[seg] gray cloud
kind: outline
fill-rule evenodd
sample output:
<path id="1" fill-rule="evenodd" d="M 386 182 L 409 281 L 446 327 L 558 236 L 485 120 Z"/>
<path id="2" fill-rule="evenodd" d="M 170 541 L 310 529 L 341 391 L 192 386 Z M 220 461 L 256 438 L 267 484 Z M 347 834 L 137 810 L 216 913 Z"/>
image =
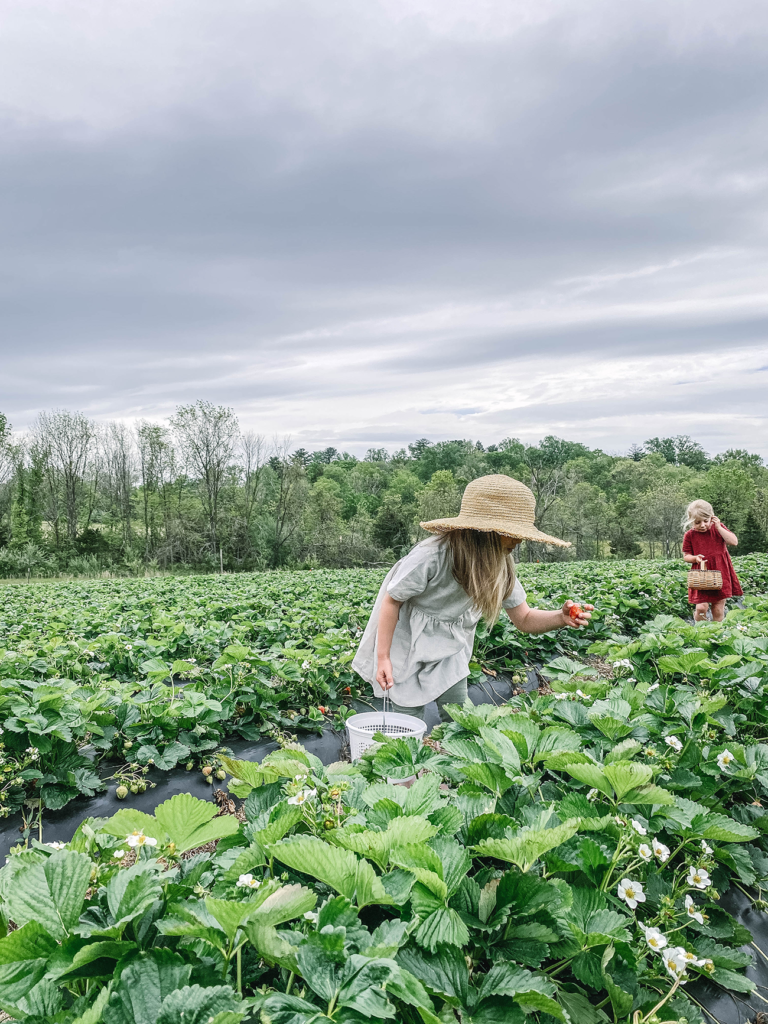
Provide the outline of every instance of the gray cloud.
<path id="1" fill-rule="evenodd" d="M 215 9 L 200 0 L 113 0 L 108 13 L 90 0 L 26 0 L 6 7 L 0 53 L 0 219 L 0 300 L 2 304 L 0 406 L 20 429 L 43 407 L 78 407 L 100 418 L 168 415 L 176 403 L 204 397 L 236 406 L 243 422 L 266 432 L 292 433 L 301 444 L 345 444 L 358 453 L 376 441 L 397 445 L 414 436 L 537 437 L 549 431 L 617 449 L 656 433 L 690 432 L 712 448 L 745 445 L 768 455 L 763 375 L 768 350 L 765 229 L 768 11 L 755 0 L 743 0 L 737 18 L 725 0 L 611 3 L 606 0 L 543 0 L 512 5 L 495 0 L 385 0 L 365 5 L 307 0 L 256 5 L 240 0 Z M 699 417 L 701 389 L 719 415 Z"/>

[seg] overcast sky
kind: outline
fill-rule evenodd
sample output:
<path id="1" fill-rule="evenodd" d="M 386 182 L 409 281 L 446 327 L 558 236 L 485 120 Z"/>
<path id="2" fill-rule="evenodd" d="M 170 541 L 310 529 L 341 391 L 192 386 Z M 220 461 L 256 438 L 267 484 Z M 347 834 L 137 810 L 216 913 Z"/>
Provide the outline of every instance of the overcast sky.
<path id="1" fill-rule="evenodd" d="M 762 0 L 207 0 L 0 0 L 0 408 L 20 430 L 42 409 L 77 408 L 99 419 L 164 418 L 179 404 L 202 398 L 234 407 L 244 428 L 292 436 L 295 447 L 398 448 L 415 437 L 536 440 L 549 432 L 616 452 L 650 436 L 689 433 L 713 453 L 735 445 L 768 454 L 768 5 Z"/>

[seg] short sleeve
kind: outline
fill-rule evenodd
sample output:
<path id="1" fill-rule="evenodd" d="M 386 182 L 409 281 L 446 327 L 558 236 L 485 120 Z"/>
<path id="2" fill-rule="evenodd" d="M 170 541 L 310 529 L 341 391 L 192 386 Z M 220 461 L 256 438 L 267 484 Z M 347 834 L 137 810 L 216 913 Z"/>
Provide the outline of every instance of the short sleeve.
<path id="1" fill-rule="evenodd" d="M 690 530 L 685 533 L 683 540 L 682 547 L 683 553 L 690 554 L 694 554 L 693 549 L 691 532 Z"/>
<path id="2" fill-rule="evenodd" d="M 431 579 L 436 575 L 438 568 L 438 559 L 436 553 L 418 544 L 396 567 L 387 586 L 387 592 L 395 601 L 402 602 L 424 593 Z"/>
<path id="3" fill-rule="evenodd" d="M 512 609 L 524 603 L 527 599 L 527 595 L 519 580 L 516 577 L 515 583 L 511 592 L 507 598 L 502 602 L 502 607 L 506 610 Z"/>

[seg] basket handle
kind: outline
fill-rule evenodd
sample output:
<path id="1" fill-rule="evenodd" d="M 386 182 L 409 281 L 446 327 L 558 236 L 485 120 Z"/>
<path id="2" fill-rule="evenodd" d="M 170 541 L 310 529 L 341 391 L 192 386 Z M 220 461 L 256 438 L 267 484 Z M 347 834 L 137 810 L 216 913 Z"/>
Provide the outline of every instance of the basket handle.
<path id="1" fill-rule="evenodd" d="M 707 564 L 706 560 L 701 560 L 698 564 L 700 571 L 707 571 L 706 566 L 707 568 Z"/>

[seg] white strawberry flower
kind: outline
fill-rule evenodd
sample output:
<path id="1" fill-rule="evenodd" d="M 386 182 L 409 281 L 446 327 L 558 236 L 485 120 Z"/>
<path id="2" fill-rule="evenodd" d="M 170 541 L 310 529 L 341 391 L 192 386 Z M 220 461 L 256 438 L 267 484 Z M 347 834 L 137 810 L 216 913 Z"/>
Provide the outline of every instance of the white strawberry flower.
<path id="1" fill-rule="evenodd" d="M 146 845 L 152 847 L 157 846 L 157 839 L 145 835 L 143 830 L 134 830 L 131 834 L 127 836 L 125 840 L 130 847 L 137 848 Z"/>
<path id="2" fill-rule="evenodd" d="M 561 692 L 559 693 L 555 693 L 553 697 L 557 700 L 563 700 L 567 698 L 569 693 L 565 692 Z"/>
<path id="3" fill-rule="evenodd" d="M 653 855 L 652 849 L 646 844 L 641 844 L 638 848 L 638 855 L 641 857 L 643 861 L 648 862 L 650 861 Z"/>
<path id="4" fill-rule="evenodd" d="M 704 868 L 689 867 L 689 874 L 686 881 L 689 886 L 698 888 L 703 890 L 711 885 L 711 881 L 708 873 Z"/>
<path id="5" fill-rule="evenodd" d="M 317 792 L 316 789 L 303 789 L 294 796 L 289 798 L 287 802 L 288 804 L 301 806 L 316 796 Z"/>
<path id="6" fill-rule="evenodd" d="M 127 851 L 123 849 L 120 849 L 113 852 L 112 857 L 118 861 L 123 859 L 126 855 Z"/>
<path id="7" fill-rule="evenodd" d="M 677 951 L 681 960 L 687 965 L 685 966 L 692 965 L 699 967 L 705 966 L 706 961 L 703 959 L 699 959 L 695 953 L 686 950 L 682 947 L 677 947 Z"/>
<path id="8" fill-rule="evenodd" d="M 630 908 L 634 910 L 638 904 L 646 901 L 646 896 L 643 891 L 641 883 L 625 878 L 618 885 L 617 890 L 619 898 L 624 900 Z"/>
<path id="9" fill-rule="evenodd" d="M 650 685 L 647 692 L 649 693 L 653 691 L 658 688 L 660 684 L 657 682 Z"/>
<path id="10" fill-rule="evenodd" d="M 62 850 L 66 848 L 66 844 L 62 842 L 53 841 L 49 842 L 46 842 L 45 845 L 55 850 Z"/>
<path id="11" fill-rule="evenodd" d="M 729 768 L 731 764 L 735 759 L 733 754 L 726 748 L 717 757 L 717 763 L 719 768 L 723 771 Z"/>
<path id="12" fill-rule="evenodd" d="M 633 828 L 639 835 L 643 836 L 647 836 L 647 830 L 641 823 L 634 819 L 630 821 Z"/>
<path id="13" fill-rule="evenodd" d="M 687 916 L 698 922 L 698 923 L 703 925 L 704 921 L 703 916 L 699 911 L 697 906 L 690 895 L 686 895 L 685 900 L 685 905 Z"/>
<path id="14" fill-rule="evenodd" d="M 654 855 L 661 863 L 666 862 L 670 855 L 671 849 L 654 837 L 652 841 L 652 847 Z"/>
<path id="15" fill-rule="evenodd" d="M 577 689 L 576 693 L 580 697 L 588 701 L 592 699 L 590 695 L 585 694 L 581 689 Z"/>
<path id="16" fill-rule="evenodd" d="M 304 921 L 305 920 L 312 923 L 316 923 L 318 919 L 318 912 L 308 911 L 303 914 Z"/>
<path id="17" fill-rule="evenodd" d="M 685 950 L 680 947 L 670 947 L 664 954 L 664 960 L 665 966 L 671 976 L 675 978 L 681 977 L 685 972 L 687 963 L 683 956 Z"/>
<path id="18" fill-rule="evenodd" d="M 664 737 L 666 744 L 678 753 L 682 750 L 683 746 L 682 742 L 674 735 L 671 735 Z"/>
<path id="19" fill-rule="evenodd" d="M 592 787 L 587 794 L 587 800 L 591 802 L 595 800 L 598 795 L 599 791 L 598 789 Z"/>
<path id="20" fill-rule="evenodd" d="M 655 952 L 660 952 L 663 948 L 667 946 L 668 941 L 666 937 L 662 934 L 658 928 L 652 927 L 647 928 L 643 928 L 648 946 Z"/>
<path id="21" fill-rule="evenodd" d="M 241 874 L 235 886 L 252 889 L 260 888 L 261 882 L 254 878 L 250 872 L 246 874 Z"/>
<path id="22" fill-rule="evenodd" d="M 713 849 L 707 844 L 706 840 L 701 839 L 701 849 L 705 855 L 710 855 L 713 853 Z"/>

